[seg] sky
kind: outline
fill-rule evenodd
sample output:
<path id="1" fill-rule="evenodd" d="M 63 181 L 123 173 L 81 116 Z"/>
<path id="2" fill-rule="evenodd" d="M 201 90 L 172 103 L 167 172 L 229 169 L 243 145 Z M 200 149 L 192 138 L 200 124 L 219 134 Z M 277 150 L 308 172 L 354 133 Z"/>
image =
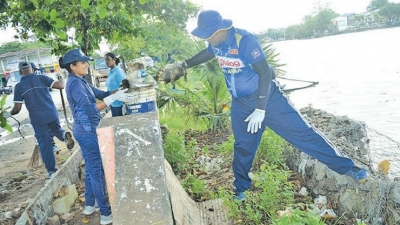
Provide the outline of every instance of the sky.
<path id="1" fill-rule="evenodd" d="M 265 31 L 270 28 L 282 28 L 296 24 L 300 24 L 305 16 L 311 14 L 314 10 L 315 6 L 318 6 L 318 2 L 330 4 L 330 8 L 339 14 L 350 13 L 358 13 L 365 12 L 367 7 L 372 0 L 299 0 L 189 0 L 198 5 L 202 5 L 204 10 L 208 10 L 210 9 L 218 11 L 222 16 L 224 18 L 233 20 L 234 27 L 245 29 L 251 32 L 256 33 L 261 31 Z M 196 26 L 196 18 L 187 24 L 187 30 L 192 31 Z M 395 2 L 399 4 L 400 0 L 389 0 L 389 2 Z"/>
<path id="2" fill-rule="evenodd" d="M 366 8 L 372 0 L 288 0 L 188 0 L 200 6 L 205 10 L 211 9 L 216 10 L 221 14 L 223 18 L 229 19 L 233 20 L 234 27 L 245 29 L 251 32 L 256 33 L 272 28 L 283 28 L 289 26 L 289 25 L 300 24 L 305 16 L 311 14 L 319 3 L 329 3 L 331 9 L 340 14 L 349 13 L 358 13 L 365 12 Z M 12 38 L 15 33 L 11 28 L 6 30 L 0 30 L 0 45 L 5 42 L 9 42 L 15 40 Z M 196 27 L 197 19 L 192 19 L 187 24 L 187 30 L 190 32 Z M 391 2 L 400 3 L 400 0 L 388 0 Z"/>

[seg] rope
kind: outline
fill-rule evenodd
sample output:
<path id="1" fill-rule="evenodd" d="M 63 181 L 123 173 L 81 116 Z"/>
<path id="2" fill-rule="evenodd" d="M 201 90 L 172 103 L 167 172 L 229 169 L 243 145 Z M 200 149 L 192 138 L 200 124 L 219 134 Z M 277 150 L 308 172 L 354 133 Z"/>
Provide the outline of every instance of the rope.
<path id="1" fill-rule="evenodd" d="M 299 90 L 315 86 L 316 85 L 320 83 L 317 81 L 310 81 L 302 80 L 292 79 L 288 78 L 278 77 L 278 79 L 288 80 L 291 81 L 295 81 L 307 83 L 311 83 L 308 85 L 296 88 L 289 89 L 285 89 L 284 86 L 286 85 L 283 85 L 283 91 L 286 93 L 293 92 L 291 91 Z"/>
<path id="2" fill-rule="evenodd" d="M 11 116 L 10 118 L 14 119 L 18 124 L 18 125 L 17 129 L 21 137 L 27 142 L 27 141 L 23 135 L 20 129 L 21 125 L 19 121 L 13 117 Z"/>

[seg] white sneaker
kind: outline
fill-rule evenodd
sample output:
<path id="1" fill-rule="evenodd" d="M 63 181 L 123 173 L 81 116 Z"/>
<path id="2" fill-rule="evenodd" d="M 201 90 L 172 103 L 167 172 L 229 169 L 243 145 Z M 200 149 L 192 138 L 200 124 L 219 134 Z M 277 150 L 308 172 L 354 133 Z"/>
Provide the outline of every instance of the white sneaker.
<path id="1" fill-rule="evenodd" d="M 85 206 L 83 213 L 83 214 L 88 215 L 90 215 L 94 213 L 94 212 L 99 210 L 100 209 L 95 206 Z"/>
<path id="2" fill-rule="evenodd" d="M 112 214 L 108 215 L 110 216 L 105 216 L 101 215 L 100 223 L 101 225 L 105 225 L 109 224 L 113 222 Z"/>
<path id="3" fill-rule="evenodd" d="M 52 172 L 47 172 L 47 173 L 45 177 L 47 179 L 51 179 L 54 175 L 56 171 Z"/>
<path id="4" fill-rule="evenodd" d="M 59 153 L 60 150 L 61 152 L 61 148 L 57 147 L 59 146 L 53 145 L 53 152 L 57 154 Z"/>

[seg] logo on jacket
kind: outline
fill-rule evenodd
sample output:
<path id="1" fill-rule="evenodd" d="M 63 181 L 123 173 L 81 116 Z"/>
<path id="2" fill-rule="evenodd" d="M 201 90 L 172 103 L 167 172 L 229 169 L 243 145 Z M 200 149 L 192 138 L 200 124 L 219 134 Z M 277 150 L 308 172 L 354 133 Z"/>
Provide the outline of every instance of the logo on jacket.
<path id="1" fill-rule="evenodd" d="M 251 52 L 251 53 L 254 59 L 255 58 L 256 58 L 260 56 L 261 55 L 258 49 L 256 49 Z"/>
<path id="2" fill-rule="evenodd" d="M 238 49 L 231 49 L 229 53 L 234 55 L 238 55 Z"/>
<path id="3" fill-rule="evenodd" d="M 218 57 L 217 59 L 220 67 L 222 68 L 224 67 L 235 68 L 239 68 L 243 67 L 243 62 L 239 59 L 228 58 Z"/>

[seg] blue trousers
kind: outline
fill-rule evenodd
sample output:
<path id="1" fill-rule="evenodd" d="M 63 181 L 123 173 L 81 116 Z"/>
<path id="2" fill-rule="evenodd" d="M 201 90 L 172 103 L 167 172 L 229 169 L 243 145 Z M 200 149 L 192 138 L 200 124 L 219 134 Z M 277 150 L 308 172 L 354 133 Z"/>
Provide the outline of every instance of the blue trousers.
<path id="1" fill-rule="evenodd" d="M 64 133 L 65 131 L 61 128 L 59 119 L 55 119 L 57 120 L 51 122 L 47 124 L 36 125 L 32 125 L 35 133 L 35 136 L 39 145 L 41 156 L 47 172 L 53 172 L 57 171 L 56 166 L 55 158 L 53 150 L 53 136 L 56 136 L 59 140 L 64 141 Z"/>
<path id="2" fill-rule="evenodd" d="M 123 106 L 116 107 L 110 106 L 111 111 L 112 115 L 112 117 L 122 116 L 123 115 L 122 110 L 122 108 Z"/>
<path id="3" fill-rule="evenodd" d="M 253 112 L 256 107 L 258 96 L 257 92 L 242 98 L 232 98 L 231 114 L 232 128 L 235 140 L 234 145 L 234 157 L 232 165 L 235 179 L 233 184 L 237 191 L 243 192 L 249 188 L 252 180 L 248 177 L 262 134 L 267 126 L 276 133 L 295 147 L 301 151 L 325 164 L 330 169 L 340 174 L 344 174 L 354 166 L 354 162 L 337 150 L 335 146 L 318 130 L 306 121 L 298 111 L 294 108 L 289 100 L 285 97 L 280 89 L 277 85 L 275 79 L 271 83 L 270 92 L 268 99 L 265 116 L 261 129 L 257 132 L 253 134 L 247 131 L 248 122 L 243 121 Z"/>
<path id="4" fill-rule="evenodd" d="M 111 208 L 108 202 L 106 192 L 106 185 L 103 168 L 98 141 L 97 135 L 95 131 L 88 133 L 78 126 L 74 126 L 74 136 L 80 146 L 85 162 L 85 200 L 86 198 L 85 206 L 95 206 L 95 199 L 100 210 L 100 214 L 106 216 L 111 215 Z"/>

